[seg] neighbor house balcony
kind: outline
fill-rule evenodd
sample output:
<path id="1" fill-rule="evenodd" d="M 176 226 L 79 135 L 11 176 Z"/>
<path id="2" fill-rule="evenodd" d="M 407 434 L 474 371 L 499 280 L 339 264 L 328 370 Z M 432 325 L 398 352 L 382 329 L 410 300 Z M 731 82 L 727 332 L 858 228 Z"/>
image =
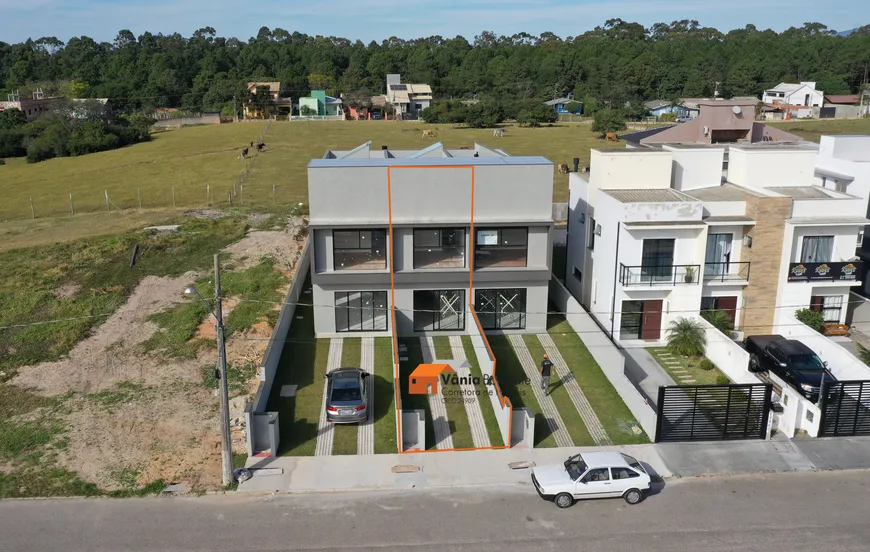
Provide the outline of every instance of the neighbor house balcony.
<path id="1" fill-rule="evenodd" d="M 707 262 L 704 266 L 704 283 L 709 285 L 724 284 L 748 284 L 750 269 L 750 262 Z"/>
<path id="2" fill-rule="evenodd" d="M 863 262 L 859 261 L 846 261 L 841 262 L 801 263 L 790 263 L 787 278 L 788 282 L 811 282 L 815 283 L 834 282 L 845 285 L 855 285 L 860 284 L 859 276 L 862 272 Z"/>
<path id="3" fill-rule="evenodd" d="M 650 287 L 661 286 L 674 286 L 684 284 L 698 284 L 701 265 L 658 265 L 628 266 L 620 263 L 619 282 L 624 286 Z"/>

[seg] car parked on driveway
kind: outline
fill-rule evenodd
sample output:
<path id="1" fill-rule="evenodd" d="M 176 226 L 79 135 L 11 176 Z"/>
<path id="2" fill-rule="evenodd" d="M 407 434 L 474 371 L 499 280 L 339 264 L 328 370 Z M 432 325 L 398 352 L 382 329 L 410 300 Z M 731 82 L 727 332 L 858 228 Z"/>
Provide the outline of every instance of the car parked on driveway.
<path id="1" fill-rule="evenodd" d="M 553 501 L 560 508 L 570 507 L 575 500 L 593 498 L 605 498 L 622 497 L 629 505 L 641 502 L 650 488 L 651 478 L 642 465 L 634 458 L 623 453 L 613 452 L 590 452 L 571 456 L 564 463 L 540 466 L 533 469 L 531 479 L 540 497 Z"/>
<path id="2" fill-rule="evenodd" d="M 834 383 L 838 381 L 827 368 L 827 363 L 822 361 L 813 350 L 800 341 L 787 339 L 780 335 L 748 336 L 745 341 L 745 348 L 750 354 L 749 371 L 757 373 L 768 371 L 775 374 L 812 402 L 818 402 L 822 382 Z"/>
<path id="3" fill-rule="evenodd" d="M 365 422 L 368 418 L 368 378 L 369 374 L 359 368 L 346 367 L 337 369 L 327 373 L 326 377 L 328 381 L 326 407 L 327 421 L 333 423 L 358 423 Z"/>

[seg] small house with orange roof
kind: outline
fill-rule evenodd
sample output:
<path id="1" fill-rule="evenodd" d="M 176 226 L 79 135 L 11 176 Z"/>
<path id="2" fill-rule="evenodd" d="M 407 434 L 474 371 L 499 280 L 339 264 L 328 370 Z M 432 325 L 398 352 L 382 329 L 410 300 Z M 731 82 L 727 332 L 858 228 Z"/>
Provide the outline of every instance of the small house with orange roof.
<path id="1" fill-rule="evenodd" d="M 455 371 L 449 364 L 443 363 L 435 364 L 421 364 L 410 374 L 409 381 L 409 394 L 439 394 L 439 389 L 438 385 L 441 374 L 446 373 L 455 373 Z"/>

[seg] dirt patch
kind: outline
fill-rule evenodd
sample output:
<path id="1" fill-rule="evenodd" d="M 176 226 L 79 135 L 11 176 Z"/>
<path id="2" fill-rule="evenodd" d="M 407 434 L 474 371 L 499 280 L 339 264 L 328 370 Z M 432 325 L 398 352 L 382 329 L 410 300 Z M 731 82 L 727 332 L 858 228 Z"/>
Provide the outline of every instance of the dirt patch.
<path id="1" fill-rule="evenodd" d="M 89 393 L 112 388 L 119 382 L 133 380 L 141 381 L 147 385 L 158 383 L 165 375 L 154 357 L 141 354 L 137 346 L 151 337 L 158 327 L 147 319 L 153 314 L 165 311 L 184 300 L 183 290 L 197 278 L 197 273 L 190 272 L 175 278 L 149 276 L 144 278 L 125 304 L 90 336 L 76 345 L 65 359 L 21 368 L 11 383 L 24 388 L 33 388 L 35 392 L 46 395 L 59 395 L 70 391 Z"/>
<path id="2" fill-rule="evenodd" d="M 184 211 L 184 215 L 200 219 L 219 219 L 228 215 L 222 211 L 203 209 L 196 209 L 192 210 Z"/>
<path id="3" fill-rule="evenodd" d="M 224 252 L 231 254 L 234 260 L 233 270 L 244 270 L 257 265 L 263 257 L 268 256 L 275 259 L 277 268 L 289 276 L 292 272 L 298 260 L 304 241 L 299 239 L 305 225 L 304 219 L 298 217 L 290 217 L 286 228 L 276 231 L 251 231 L 241 240 L 225 248 Z"/>
<path id="4" fill-rule="evenodd" d="M 197 328 L 197 332 L 193 339 L 198 339 L 202 338 L 209 339 L 216 339 L 215 319 L 209 315 Z M 225 298 L 221 301 L 222 307 L 222 315 L 225 319 L 240 301 L 240 298 L 236 297 L 228 297 L 230 298 Z"/>
<path id="5" fill-rule="evenodd" d="M 53 295 L 59 299 L 64 298 L 68 298 L 73 296 L 79 291 L 81 286 L 79 284 L 72 283 L 66 284 L 58 288 L 53 291 Z"/>

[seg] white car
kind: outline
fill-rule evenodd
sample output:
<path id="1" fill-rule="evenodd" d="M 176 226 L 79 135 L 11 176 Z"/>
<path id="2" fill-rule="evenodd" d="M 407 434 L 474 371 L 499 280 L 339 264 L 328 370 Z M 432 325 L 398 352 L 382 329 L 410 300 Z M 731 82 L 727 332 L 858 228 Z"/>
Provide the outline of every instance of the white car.
<path id="1" fill-rule="evenodd" d="M 640 463 L 632 457 L 615 451 L 613 452 L 590 452 L 569 457 L 564 463 L 541 466 L 532 470 L 532 481 L 540 497 L 553 500 L 560 509 L 570 507 L 576 499 L 621 497 L 631 505 L 641 502 L 650 488 L 651 478 Z"/>

